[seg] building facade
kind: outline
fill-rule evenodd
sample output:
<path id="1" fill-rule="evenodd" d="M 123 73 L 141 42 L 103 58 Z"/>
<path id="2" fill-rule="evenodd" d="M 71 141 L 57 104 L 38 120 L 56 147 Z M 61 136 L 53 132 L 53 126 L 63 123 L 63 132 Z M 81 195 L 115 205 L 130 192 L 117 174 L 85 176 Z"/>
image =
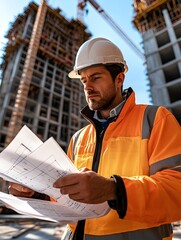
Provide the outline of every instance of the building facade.
<path id="1" fill-rule="evenodd" d="M 81 83 L 76 80 L 69 80 L 68 73 L 72 69 L 76 53 L 80 45 L 90 37 L 90 33 L 86 32 L 86 28 L 81 22 L 74 20 L 68 21 L 61 13 L 61 9 L 54 9 L 44 5 L 44 15 L 41 32 L 36 53 L 34 53 L 34 61 L 29 62 L 31 73 L 30 75 L 28 71 L 25 75 L 24 70 L 32 34 L 39 7 L 33 2 L 28 5 L 23 14 L 19 15 L 14 22 L 7 33 L 8 43 L 6 47 L 2 64 L 2 82 L 0 88 L 0 151 L 4 148 L 8 141 L 6 141 L 13 113 L 16 106 L 17 96 L 20 91 L 20 82 L 24 73 L 25 84 L 29 76 L 29 85 L 26 87 L 27 95 L 21 96 L 25 104 L 20 123 L 21 126 L 26 125 L 44 141 L 52 135 L 64 150 L 66 150 L 71 136 L 76 131 L 85 125 L 85 121 L 80 114 L 80 110 L 85 103 L 83 89 Z M 19 124 L 15 122 L 14 125 Z M 46 1 L 43 3 L 46 5 Z"/>
<path id="2" fill-rule="evenodd" d="M 168 108 L 175 116 L 181 124 L 181 0 L 134 0 L 134 7 L 136 14 L 133 21 L 138 30 L 142 33 L 143 45 L 145 55 L 150 93 L 153 103 L 157 105 L 162 105 Z"/>

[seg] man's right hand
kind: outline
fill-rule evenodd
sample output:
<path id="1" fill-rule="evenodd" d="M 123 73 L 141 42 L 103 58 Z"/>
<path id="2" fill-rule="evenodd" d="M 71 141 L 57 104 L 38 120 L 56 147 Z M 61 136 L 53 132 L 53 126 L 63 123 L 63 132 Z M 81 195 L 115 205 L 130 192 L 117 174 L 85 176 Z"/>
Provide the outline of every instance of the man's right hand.
<path id="1" fill-rule="evenodd" d="M 15 196 L 22 197 L 28 197 L 26 198 L 30 197 L 29 198 L 33 196 L 35 192 L 34 190 L 33 192 L 33 190 L 21 185 L 16 183 L 10 182 L 9 184 L 8 191 L 9 189 L 9 194 L 11 194 Z"/>

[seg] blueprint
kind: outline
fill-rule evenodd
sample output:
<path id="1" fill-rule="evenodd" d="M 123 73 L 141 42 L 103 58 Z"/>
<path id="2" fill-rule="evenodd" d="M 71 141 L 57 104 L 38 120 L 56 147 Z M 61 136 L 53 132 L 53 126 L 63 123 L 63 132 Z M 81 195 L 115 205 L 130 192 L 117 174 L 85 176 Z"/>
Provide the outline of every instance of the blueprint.
<path id="1" fill-rule="evenodd" d="M 99 207 L 95 205 L 93 205 L 89 208 L 85 207 L 82 208 L 82 211 L 77 211 L 75 206 L 71 208 L 67 205 L 62 205 L 58 202 L 52 202 L 41 200 L 29 198 L 20 198 L 1 192 L 0 193 L 0 206 L 3 206 L 3 203 L 7 206 L 11 207 L 13 209 L 17 212 L 21 214 L 25 214 L 31 217 L 50 221 L 55 222 L 61 222 L 62 224 L 73 223 L 78 221 L 79 220 L 91 218 L 99 217 L 106 214 L 108 212 L 108 208 L 104 208 L 104 209 Z"/>
<path id="2" fill-rule="evenodd" d="M 107 213 L 109 209 L 107 202 L 100 204 L 86 204 L 77 202 L 72 200 L 66 195 L 61 195 L 60 190 L 53 187 L 53 183 L 59 178 L 72 173 L 78 173 L 79 171 L 74 165 L 59 145 L 52 137 L 43 143 L 27 126 L 24 126 L 9 145 L 0 153 L 1 164 L 0 165 L 0 177 L 8 181 L 15 182 L 28 187 L 37 192 L 45 194 L 55 199 L 57 202 L 54 203 L 41 200 L 16 198 L 8 194 L 0 193 L 0 200 L 18 212 L 26 214 L 30 214 L 36 217 L 46 218 L 58 221 L 66 221 L 71 220 L 67 216 L 71 217 L 72 221 L 75 220 L 101 216 Z M 56 211 L 48 210 L 53 208 L 57 208 L 65 215 L 59 214 L 54 216 L 50 216 Z M 18 206 L 25 206 L 23 207 L 19 209 Z M 56 210 L 57 214 L 59 211 Z"/>

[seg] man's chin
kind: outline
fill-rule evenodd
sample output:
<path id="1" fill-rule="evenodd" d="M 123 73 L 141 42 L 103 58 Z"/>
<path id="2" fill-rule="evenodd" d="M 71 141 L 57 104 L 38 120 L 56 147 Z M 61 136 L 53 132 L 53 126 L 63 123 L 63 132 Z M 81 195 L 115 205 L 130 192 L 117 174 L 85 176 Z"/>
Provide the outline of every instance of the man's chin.
<path id="1" fill-rule="evenodd" d="M 88 105 L 91 111 L 92 110 L 94 111 L 99 110 L 98 106 L 96 106 L 93 104 L 88 104 Z"/>
<path id="2" fill-rule="evenodd" d="M 95 111 L 96 110 L 100 111 L 101 109 L 102 111 L 103 106 L 99 104 L 95 101 L 90 101 L 89 100 L 88 105 L 90 109 Z"/>
<path id="3" fill-rule="evenodd" d="M 90 110 L 95 111 L 101 111 L 103 109 L 98 106 L 89 105 Z"/>

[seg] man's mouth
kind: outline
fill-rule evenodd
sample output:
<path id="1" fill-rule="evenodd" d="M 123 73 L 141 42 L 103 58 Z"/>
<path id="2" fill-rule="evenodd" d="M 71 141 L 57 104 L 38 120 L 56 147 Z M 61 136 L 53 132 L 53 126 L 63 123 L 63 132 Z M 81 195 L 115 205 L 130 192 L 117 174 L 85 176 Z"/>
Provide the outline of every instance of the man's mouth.
<path id="1" fill-rule="evenodd" d="M 87 98 L 91 100 L 92 99 L 99 97 L 99 95 L 97 94 L 89 94 L 88 93 Z"/>
<path id="2" fill-rule="evenodd" d="M 88 99 L 92 99 L 98 97 L 99 97 L 99 93 L 95 92 L 93 92 L 89 91 L 88 93 L 87 91 L 87 97 Z"/>

